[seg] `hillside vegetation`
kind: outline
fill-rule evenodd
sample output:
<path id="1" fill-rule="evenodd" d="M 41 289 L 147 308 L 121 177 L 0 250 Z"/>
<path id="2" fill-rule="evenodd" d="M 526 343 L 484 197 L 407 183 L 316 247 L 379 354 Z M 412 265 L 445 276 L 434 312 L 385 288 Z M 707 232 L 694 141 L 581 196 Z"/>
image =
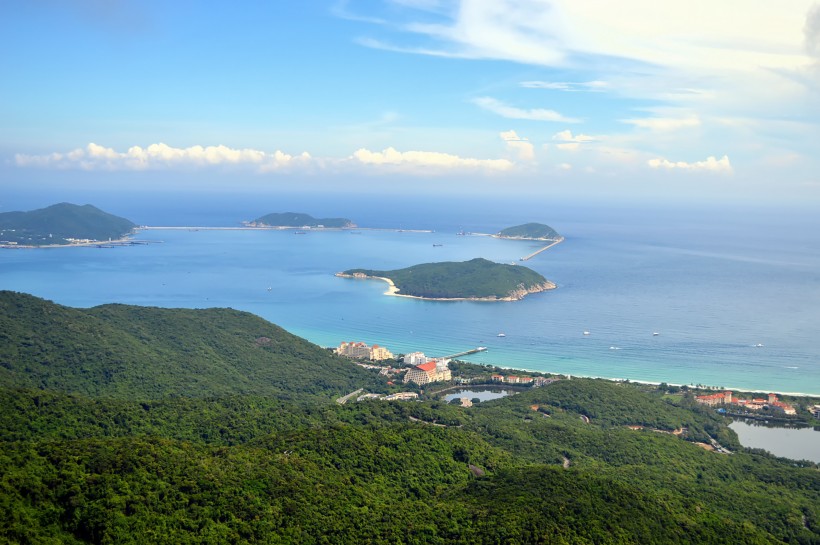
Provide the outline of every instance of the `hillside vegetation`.
<path id="1" fill-rule="evenodd" d="M 178 311 L 108 305 L 87 310 L 70 309 L 32 297 L 3 292 L 1 347 L 14 346 L 0 361 L 4 373 L 0 399 L 0 543 L 140 543 L 151 544 L 222 543 L 697 544 L 701 543 L 820 544 L 820 473 L 816 465 L 778 459 L 759 452 L 744 452 L 720 415 L 699 407 L 688 396 L 666 396 L 655 387 L 588 379 L 564 380 L 466 409 L 434 400 L 407 402 L 364 401 L 339 405 L 327 394 L 335 389 L 385 387 L 378 378 L 257 318 L 230 310 Z M 100 385 L 100 372 L 125 350 L 137 352 L 124 361 L 143 365 L 142 381 L 115 381 L 116 389 Z M 203 377 L 196 397 L 163 392 L 157 385 L 173 379 L 172 374 Z M 226 378 L 205 365 L 192 373 L 175 354 L 189 345 L 196 351 L 208 344 L 198 361 L 236 370 Z M 293 374 L 285 375 L 279 358 L 305 375 L 329 374 L 341 383 L 313 392 Z M 247 373 L 263 384 L 252 394 L 214 382 L 239 381 Z M 711 453 L 690 442 L 714 437 L 735 454 Z M 258 349 L 274 362 L 267 379 L 253 353 Z M 171 374 L 149 360 L 162 353 Z M 66 362 L 75 349 L 86 356 Z M 102 346 L 97 352 L 86 352 L 94 341 Z M 89 337 L 89 327 L 100 328 L 97 338 Z M 272 341 L 257 347 L 260 333 Z M 43 367 L 55 370 L 45 383 Z M 679 437 L 668 432 L 682 428 L 688 430 Z"/>
<path id="2" fill-rule="evenodd" d="M 120 238 L 130 233 L 137 225 L 127 219 L 109 214 L 89 204 L 81 206 L 68 203 L 60 203 L 41 209 L 25 212 L 12 212 L 0 213 L 0 243 L 16 242 L 21 245 L 67 244 L 69 238 L 103 241 Z"/>
<path id="3" fill-rule="evenodd" d="M 238 395 L 288 395 L 292 393 L 328 394 L 343 393 L 374 384 L 372 374 L 252 314 L 228 309 L 167 309 L 117 305 L 106 305 L 88 309 L 69 308 L 27 295 L 4 291 L 0 295 L 0 385 L 10 387 L 40 388 L 100 397 L 152 399 Z"/>
<path id="4" fill-rule="evenodd" d="M 284 212 L 286 213 L 270 213 L 254 220 L 251 224 L 268 226 L 289 227 L 314 227 L 337 228 L 346 228 L 355 227 L 355 224 L 350 220 L 346 218 L 316 218 L 304 213 Z"/>
<path id="5" fill-rule="evenodd" d="M 353 269 L 342 272 L 346 276 L 360 276 L 389 278 L 399 290 L 400 294 L 433 299 L 519 299 L 529 293 L 556 287 L 540 274 L 524 266 L 500 264 L 481 258 L 477 258 L 463 262 L 445 262 L 422 264 L 402 269 L 384 271 L 365 269 Z"/>
<path id="6" fill-rule="evenodd" d="M 547 225 L 539 223 L 528 223 L 507 228 L 500 231 L 495 236 L 502 238 L 511 238 L 533 240 L 556 240 L 562 238 L 554 229 Z"/>

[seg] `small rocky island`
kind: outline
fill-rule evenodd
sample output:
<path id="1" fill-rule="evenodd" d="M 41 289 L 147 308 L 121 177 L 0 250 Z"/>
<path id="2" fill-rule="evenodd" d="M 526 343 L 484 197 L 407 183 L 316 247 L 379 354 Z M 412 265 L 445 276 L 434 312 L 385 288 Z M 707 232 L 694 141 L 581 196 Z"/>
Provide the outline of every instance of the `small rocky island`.
<path id="1" fill-rule="evenodd" d="M 20 211 L 0 213 L 0 247 L 12 248 L 81 245 L 96 244 L 102 242 L 120 241 L 133 232 L 137 225 L 127 219 L 107 213 L 89 204 L 83 206 L 67 203 L 60 203 L 44 208 L 26 212 Z"/>
<path id="2" fill-rule="evenodd" d="M 304 213 L 286 212 L 284 213 L 272 213 L 265 215 L 250 222 L 242 222 L 249 227 L 294 228 L 355 228 L 356 224 L 349 219 L 345 218 L 316 218 Z"/>
<path id="3" fill-rule="evenodd" d="M 402 269 L 386 270 L 352 269 L 335 274 L 339 277 L 365 279 L 381 279 L 391 284 L 387 294 L 430 300 L 517 301 L 529 294 L 553 289 L 557 286 L 535 271 L 524 266 L 500 264 L 481 258 L 476 258 L 465 262 L 445 262 L 421 264 Z"/>
<path id="4" fill-rule="evenodd" d="M 563 240 L 563 237 L 551 227 L 545 224 L 537 223 L 529 223 L 521 225 L 515 226 L 504 229 L 492 236 L 499 238 L 525 240 L 554 241 L 558 241 Z"/>

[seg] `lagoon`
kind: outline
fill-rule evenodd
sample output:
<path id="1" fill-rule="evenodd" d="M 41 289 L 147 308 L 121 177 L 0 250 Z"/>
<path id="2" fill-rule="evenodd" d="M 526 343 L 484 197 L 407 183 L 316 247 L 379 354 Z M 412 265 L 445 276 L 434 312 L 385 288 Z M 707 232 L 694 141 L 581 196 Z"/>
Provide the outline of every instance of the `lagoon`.
<path id="1" fill-rule="evenodd" d="M 517 393 L 515 390 L 507 388 L 497 388 L 489 389 L 485 388 L 481 389 L 476 389 L 464 388 L 448 394 L 443 398 L 448 402 L 460 398 L 465 397 L 471 400 L 476 398 L 483 402 L 494 399 L 498 399 Z"/>
<path id="2" fill-rule="evenodd" d="M 763 449 L 777 456 L 789 458 L 796 460 L 810 460 L 816 463 L 820 463 L 820 432 L 811 428 L 782 427 L 762 424 L 753 420 L 734 420 L 729 427 L 737 433 L 741 444 L 745 447 Z"/>

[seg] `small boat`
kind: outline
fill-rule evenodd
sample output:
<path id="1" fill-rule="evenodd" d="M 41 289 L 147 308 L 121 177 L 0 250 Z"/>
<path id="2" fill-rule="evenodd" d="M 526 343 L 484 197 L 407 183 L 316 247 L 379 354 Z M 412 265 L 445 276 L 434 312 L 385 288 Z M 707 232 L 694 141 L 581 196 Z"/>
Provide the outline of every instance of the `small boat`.
<path id="1" fill-rule="evenodd" d="M 761 343 L 758 343 L 754 345 L 754 347 L 759 348 L 765 346 Z"/>
<path id="2" fill-rule="evenodd" d="M 499 337 L 506 337 L 506 334 L 504 333 L 500 333 L 496 336 Z"/>
<path id="3" fill-rule="evenodd" d="M 586 329 L 583 333 L 584 336 L 589 336 L 590 334 L 591 333 L 587 330 Z"/>
<path id="4" fill-rule="evenodd" d="M 434 242 L 433 247 L 440 247 L 444 245 L 442 244 L 435 244 Z"/>
<path id="5" fill-rule="evenodd" d="M 612 350 L 620 350 L 620 348 L 616 346 L 610 346 L 609 349 Z"/>
<path id="6" fill-rule="evenodd" d="M 267 289 L 268 292 L 272 291 L 272 287 L 269 286 Z"/>
<path id="7" fill-rule="evenodd" d="M 657 336 L 660 334 L 657 332 L 653 332 L 652 334 L 653 336 Z"/>

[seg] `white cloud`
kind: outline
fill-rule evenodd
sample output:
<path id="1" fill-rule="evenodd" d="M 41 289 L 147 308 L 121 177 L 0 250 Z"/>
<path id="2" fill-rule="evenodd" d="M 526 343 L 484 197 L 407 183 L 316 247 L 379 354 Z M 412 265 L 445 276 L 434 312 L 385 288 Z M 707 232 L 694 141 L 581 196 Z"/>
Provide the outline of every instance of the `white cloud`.
<path id="1" fill-rule="evenodd" d="M 145 148 L 138 146 L 131 147 L 124 153 L 91 142 L 84 148 L 79 148 L 65 154 L 55 153 L 44 155 L 29 155 L 19 154 L 15 156 L 15 161 L 18 166 L 35 166 L 55 168 L 79 168 L 89 170 L 143 170 L 178 166 L 253 165 L 264 171 L 275 170 L 298 164 L 305 164 L 311 161 L 310 155 L 305 152 L 296 157 L 277 150 L 272 153 L 251 149 L 234 149 L 223 145 L 202 147 L 198 145 L 186 148 L 175 148 L 163 143 L 152 144 Z"/>
<path id="2" fill-rule="evenodd" d="M 511 106 L 491 97 L 480 97 L 472 100 L 473 103 L 484 109 L 506 118 L 540 121 L 572 123 L 577 123 L 581 120 L 567 117 L 553 110 L 539 108 L 526 110 Z"/>
<path id="3" fill-rule="evenodd" d="M 397 32 L 390 42 L 368 45 L 429 55 L 503 60 L 541 67 L 558 68 L 565 74 L 576 74 L 574 80 L 523 81 L 524 87 L 565 91 L 606 90 L 623 97 L 646 99 L 688 109 L 703 119 L 720 115 L 774 119 L 806 118 L 806 104 L 817 103 L 806 93 L 817 92 L 820 69 L 820 13 L 815 0 L 793 0 L 787 3 L 740 0 L 691 0 L 687 2 L 658 2 L 654 0 L 584 0 L 454 0 L 448 8 L 435 13 L 408 8 L 388 13 Z M 532 112 L 489 102 L 484 108 L 502 107 L 506 117 L 530 120 Z M 812 78 L 806 77 L 814 66 Z"/>
<path id="4" fill-rule="evenodd" d="M 663 158 L 650 159 L 647 163 L 650 167 L 658 169 L 696 171 L 707 171 L 711 172 L 731 174 L 733 170 L 728 156 L 724 155 L 721 159 L 717 159 L 713 156 L 708 157 L 707 160 L 690 163 L 682 161 L 673 162 Z"/>
<path id="5" fill-rule="evenodd" d="M 506 159 L 486 159 L 466 158 L 446 153 L 426 151 L 410 151 L 402 152 L 390 147 L 380 151 L 372 151 L 362 148 L 353 153 L 349 160 L 365 165 L 381 167 L 404 172 L 411 171 L 446 171 L 458 169 L 481 170 L 492 172 L 507 171 L 513 169 L 516 164 Z"/>
<path id="6" fill-rule="evenodd" d="M 272 153 L 253 149 L 235 149 L 224 146 L 194 146 L 186 148 L 175 148 L 162 143 L 149 145 L 146 149 L 135 145 L 123 153 L 91 142 L 86 148 L 79 148 L 67 153 L 54 153 L 43 155 L 15 155 L 15 164 L 20 167 L 37 167 L 63 169 L 106 170 L 145 170 L 187 167 L 210 167 L 224 165 L 252 168 L 259 172 L 290 171 L 297 170 L 301 172 L 319 169 L 344 169 L 352 167 L 387 168 L 404 172 L 417 171 L 426 173 L 459 170 L 495 172 L 508 171 L 516 167 L 516 163 L 507 159 L 482 159 L 466 157 L 435 151 L 408 151 L 402 152 L 390 147 L 380 151 L 371 151 L 363 147 L 347 158 L 315 158 L 306 152 L 298 155 L 291 155 L 278 150 Z M 513 131 L 501 134 L 508 146 L 515 150 L 519 158 L 531 159 L 533 154 L 526 149 L 532 147 L 526 139 L 518 137 Z"/>
<path id="7" fill-rule="evenodd" d="M 560 142 L 556 146 L 558 149 L 566 151 L 576 151 L 580 149 L 581 145 L 599 140 L 597 137 L 581 134 L 574 135 L 570 130 L 564 130 L 553 135 L 552 140 Z"/>
<path id="8" fill-rule="evenodd" d="M 557 168 L 561 170 L 568 171 L 572 169 L 573 168 L 572 164 L 564 162 L 557 165 Z"/>
<path id="9" fill-rule="evenodd" d="M 816 59 L 820 59 L 820 4 L 815 4 L 810 8 L 806 18 L 804 29 L 805 49 L 810 56 Z"/>
<path id="10" fill-rule="evenodd" d="M 520 86 L 524 88 L 558 90 L 568 92 L 603 92 L 609 88 L 610 84 L 605 81 L 595 80 L 586 82 L 559 82 L 537 81 L 528 81 L 520 82 Z"/>
<path id="11" fill-rule="evenodd" d="M 681 118 L 659 117 L 628 119 L 621 119 L 623 123 L 631 124 L 637 127 L 655 131 L 671 131 L 699 126 L 701 122 L 699 118 L 695 116 L 689 116 Z"/>
<path id="12" fill-rule="evenodd" d="M 515 131 L 511 130 L 499 133 L 499 135 L 507 144 L 508 149 L 515 153 L 515 154 L 519 160 L 528 161 L 534 160 L 534 146 L 527 138 L 521 137 Z"/>
<path id="13" fill-rule="evenodd" d="M 564 130 L 553 135 L 552 139 L 558 141 L 565 142 L 580 143 L 584 143 L 593 142 L 599 140 L 599 138 L 583 134 L 573 135 L 570 130 Z"/>
<path id="14" fill-rule="evenodd" d="M 543 66 L 564 66 L 573 61 L 569 57 L 579 54 L 605 55 L 609 57 L 635 60 L 654 65 L 677 68 L 747 70 L 800 67 L 804 64 L 802 32 L 807 13 L 814 4 L 814 0 L 793 0 L 786 9 L 776 2 L 749 2 L 745 0 L 693 0 L 677 3 L 659 3 L 653 0 L 589 0 L 582 2 L 571 0 L 460 0 L 454 9 L 438 10 L 441 16 L 437 22 L 413 23 L 413 12 L 401 11 L 402 23 L 395 25 L 407 32 L 430 38 L 436 46 L 428 48 L 431 54 L 454 55 L 475 58 L 501 59 Z M 418 13 L 418 20 L 431 21 L 428 8 L 423 15 Z M 430 2 L 400 2 L 409 8 Z"/>

